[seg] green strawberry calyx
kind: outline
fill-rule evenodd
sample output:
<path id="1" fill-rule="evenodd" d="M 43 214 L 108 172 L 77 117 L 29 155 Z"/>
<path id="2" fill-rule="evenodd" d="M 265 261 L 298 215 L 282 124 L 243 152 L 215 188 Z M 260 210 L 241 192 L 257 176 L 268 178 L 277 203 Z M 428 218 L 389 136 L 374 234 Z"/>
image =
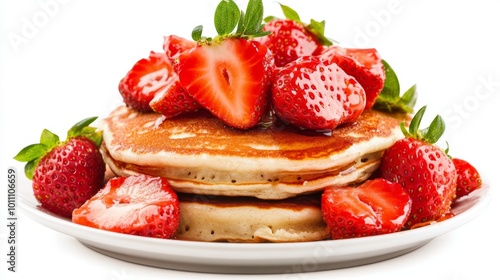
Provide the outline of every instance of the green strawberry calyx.
<path id="1" fill-rule="evenodd" d="M 418 95 L 416 85 L 414 85 L 401 95 L 400 84 L 397 76 L 395 72 L 386 60 L 382 60 L 386 77 L 383 88 L 376 100 L 373 108 L 380 110 L 391 112 L 413 113 L 413 108 L 417 100 Z"/>
<path id="2" fill-rule="evenodd" d="M 303 23 L 299 15 L 295 10 L 290 7 L 283 4 L 279 3 L 281 7 L 283 13 L 286 19 L 294 20 L 296 22 L 301 24 L 310 32 L 315 35 L 317 39 L 322 45 L 327 46 L 333 45 L 332 40 L 328 38 L 324 35 L 325 31 L 325 20 L 319 21 L 311 19 L 309 24 Z M 273 16 L 269 16 L 264 19 L 266 23 L 280 18 Z"/>
<path id="3" fill-rule="evenodd" d="M 263 31 L 263 12 L 264 10 L 262 0 L 249 0 L 245 12 L 241 11 L 237 5 L 233 0 L 222 0 L 216 8 L 214 16 L 214 24 L 218 35 L 213 38 L 202 36 L 203 26 L 201 25 L 195 27 L 191 33 L 193 40 L 203 44 L 210 44 L 213 42 L 221 43 L 225 38 L 242 38 L 249 39 L 264 36 L 266 36 L 271 33 Z"/>
<path id="4" fill-rule="evenodd" d="M 401 123 L 400 126 L 403 133 L 406 137 L 414 138 L 431 144 L 435 144 L 443 134 L 445 130 L 445 123 L 441 116 L 439 115 L 436 116 L 428 127 L 423 129 L 419 129 L 421 121 L 426 109 L 426 106 L 419 109 L 410 122 L 408 129 L 406 127 L 404 122 Z"/>
<path id="5" fill-rule="evenodd" d="M 101 144 L 102 140 L 102 131 L 98 131 L 97 128 L 88 126 L 98 118 L 96 117 L 91 117 L 79 121 L 68 130 L 66 140 L 60 141 L 59 136 L 46 129 L 43 130 L 40 137 L 40 143 L 31 144 L 23 148 L 14 158 L 16 160 L 20 162 L 27 162 L 24 169 L 26 177 L 31 180 L 39 161 L 48 153 L 57 146 L 63 145 L 72 138 L 83 137 L 87 138 L 93 142 L 98 148 Z"/>

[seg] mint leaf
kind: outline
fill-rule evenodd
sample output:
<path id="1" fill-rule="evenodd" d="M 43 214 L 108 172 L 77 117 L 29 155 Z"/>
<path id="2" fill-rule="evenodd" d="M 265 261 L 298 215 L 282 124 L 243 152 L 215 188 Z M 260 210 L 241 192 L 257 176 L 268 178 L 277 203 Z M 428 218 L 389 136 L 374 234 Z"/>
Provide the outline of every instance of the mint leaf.
<path id="1" fill-rule="evenodd" d="M 194 41 L 200 41 L 202 39 L 202 35 L 203 27 L 202 25 L 197 25 L 192 31 L 191 36 Z"/>
<path id="2" fill-rule="evenodd" d="M 214 16 L 214 23 L 216 31 L 219 35 L 223 35 L 231 33 L 237 25 L 240 18 L 240 11 L 238 7 L 234 1 L 230 0 L 224 0 L 219 3 L 216 9 Z"/>
<path id="3" fill-rule="evenodd" d="M 250 0 L 247 5 L 244 20 L 244 26 L 245 26 L 243 34 L 246 35 L 253 35 L 261 31 L 263 18 L 264 9 L 263 4 L 261 0 Z"/>

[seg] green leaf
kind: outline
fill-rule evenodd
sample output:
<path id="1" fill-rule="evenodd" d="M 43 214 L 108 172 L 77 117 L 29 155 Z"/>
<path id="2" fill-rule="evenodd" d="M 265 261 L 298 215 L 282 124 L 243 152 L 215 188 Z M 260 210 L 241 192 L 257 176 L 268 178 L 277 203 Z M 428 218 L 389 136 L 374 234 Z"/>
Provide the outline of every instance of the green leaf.
<path id="1" fill-rule="evenodd" d="M 400 86 L 398 78 L 395 72 L 386 60 L 382 60 L 386 76 L 383 89 L 377 98 L 375 104 L 373 108 L 381 110 L 386 111 L 392 112 L 397 111 L 405 113 L 413 113 L 413 108 L 416 103 L 418 95 L 416 89 L 416 85 L 414 85 L 407 90 L 401 97 L 400 94 Z"/>
<path id="2" fill-rule="evenodd" d="M 410 135 L 416 135 L 417 131 L 418 132 L 420 124 L 426 109 L 426 106 L 423 106 L 414 116 L 411 121 L 409 127 L 409 131 Z"/>
<path id="3" fill-rule="evenodd" d="M 441 116 L 437 115 L 433 120 L 430 125 L 425 131 L 425 133 L 423 133 L 423 137 L 425 141 L 432 144 L 436 143 L 443 134 L 445 130 L 445 123 Z"/>
<path id="4" fill-rule="evenodd" d="M 200 41 L 202 39 L 202 35 L 203 27 L 202 25 L 197 25 L 192 31 L 191 35 L 193 40 L 196 41 Z"/>
<path id="5" fill-rule="evenodd" d="M 263 18 L 264 9 L 263 4 L 261 0 L 249 0 L 246 10 L 244 20 L 244 30 L 243 35 L 251 35 L 255 34 L 261 30 Z"/>
<path id="6" fill-rule="evenodd" d="M 242 11 L 240 11 L 240 16 L 237 27 L 236 34 L 243 34 L 245 26 L 244 27 L 245 13 Z"/>
<path id="7" fill-rule="evenodd" d="M 398 78 L 395 72 L 391 66 L 390 67 L 389 63 L 384 60 L 382 60 L 383 65 L 385 70 L 385 74 L 386 76 L 383 89 L 379 96 L 381 96 L 385 99 L 391 101 L 395 101 L 399 98 L 400 92 L 400 86 Z"/>
<path id="8" fill-rule="evenodd" d="M 315 35 L 318 40 L 322 45 L 329 46 L 333 44 L 331 40 L 328 39 L 324 34 L 325 28 L 325 24 L 326 24 L 324 20 L 320 22 L 313 19 L 311 19 L 310 24 L 306 27 L 309 31 Z"/>
<path id="9" fill-rule="evenodd" d="M 44 129 L 41 134 L 40 139 L 40 143 L 44 145 L 49 148 L 55 147 L 59 142 L 59 137 L 55 134 L 46 129 Z"/>
<path id="10" fill-rule="evenodd" d="M 82 135 L 82 130 L 97 119 L 98 117 L 94 116 L 96 117 L 90 117 L 82 120 L 78 122 L 69 129 L 67 134 L 67 138 L 74 138 L 74 137 Z"/>
<path id="11" fill-rule="evenodd" d="M 38 164 L 40 159 L 35 159 L 31 161 L 30 161 L 25 165 L 24 170 L 26 177 L 30 180 L 32 180 L 34 172 Z"/>
<path id="12" fill-rule="evenodd" d="M 48 152 L 48 148 L 44 144 L 38 143 L 34 144 L 32 144 L 23 148 L 14 158 L 16 160 L 22 162 L 28 162 L 40 157 L 44 155 Z"/>
<path id="13" fill-rule="evenodd" d="M 100 147 L 101 143 L 102 143 L 103 133 L 102 131 L 98 131 L 96 132 L 86 136 L 89 139 L 98 147 Z"/>
<path id="14" fill-rule="evenodd" d="M 426 110 L 426 106 L 422 106 L 413 117 L 410 123 L 408 131 L 404 126 L 402 122 L 401 129 L 405 137 L 409 137 L 424 141 L 431 144 L 435 144 L 443 134 L 445 130 L 445 122 L 439 114 L 434 118 L 429 127 L 423 129 L 419 129 L 422 120 Z"/>
<path id="15" fill-rule="evenodd" d="M 223 35 L 230 34 L 234 29 L 237 25 L 240 18 L 240 11 L 237 5 L 234 1 L 230 0 L 222 0 L 218 5 L 215 12 L 214 19 L 214 23 L 216 31 L 219 35 Z"/>
<path id="16" fill-rule="evenodd" d="M 285 17 L 285 18 L 293 20 L 298 22 L 302 22 L 301 21 L 299 14 L 294 10 L 288 6 L 285 5 L 280 3 L 281 8 Z"/>
<path id="17" fill-rule="evenodd" d="M 417 100 L 418 95 L 417 91 L 417 87 L 415 83 L 414 85 L 407 90 L 400 99 L 399 102 L 402 106 L 406 107 L 405 111 L 408 112 L 412 112 Z"/>
<path id="18" fill-rule="evenodd" d="M 274 20 L 278 19 L 277 17 L 273 16 L 268 16 L 266 17 L 265 17 L 263 21 L 266 23 L 267 23 Z"/>

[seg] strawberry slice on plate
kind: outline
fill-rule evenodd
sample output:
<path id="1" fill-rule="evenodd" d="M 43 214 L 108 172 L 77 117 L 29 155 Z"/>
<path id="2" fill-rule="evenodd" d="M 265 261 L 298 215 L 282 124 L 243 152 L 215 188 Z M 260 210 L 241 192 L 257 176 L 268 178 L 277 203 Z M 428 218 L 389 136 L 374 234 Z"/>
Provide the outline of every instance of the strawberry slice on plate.
<path id="1" fill-rule="evenodd" d="M 457 174 L 456 199 L 466 196 L 477 189 L 481 188 L 482 184 L 482 180 L 481 176 L 478 171 L 471 163 L 466 160 L 458 158 L 453 158 L 452 160 L 454 165 L 456 169 Z"/>
<path id="2" fill-rule="evenodd" d="M 137 61 L 125 76 L 119 81 L 119 91 L 123 98 L 125 104 L 139 111 L 146 112 L 152 111 L 152 110 L 149 104 L 159 90 L 160 91 L 166 85 L 175 72 L 171 63 L 165 53 L 160 53 L 151 51 L 148 58 L 144 58 Z"/>
<path id="3" fill-rule="evenodd" d="M 345 186 L 341 187 L 330 187 L 325 189 L 322 198 L 322 207 L 323 217 L 333 239 L 341 239 L 377 235 L 395 232 L 401 230 L 409 216 L 412 202 L 408 194 L 400 184 L 377 178 L 378 179 L 368 180 L 356 187 Z"/>
<path id="4" fill-rule="evenodd" d="M 136 175 L 127 177 L 117 177 L 110 179 L 104 188 L 79 208 L 73 211 L 72 221 L 78 224 L 115 232 L 143 236 L 161 238 L 173 238 L 179 224 L 180 207 L 177 196 L 165 178 L 145 175 Z"/>

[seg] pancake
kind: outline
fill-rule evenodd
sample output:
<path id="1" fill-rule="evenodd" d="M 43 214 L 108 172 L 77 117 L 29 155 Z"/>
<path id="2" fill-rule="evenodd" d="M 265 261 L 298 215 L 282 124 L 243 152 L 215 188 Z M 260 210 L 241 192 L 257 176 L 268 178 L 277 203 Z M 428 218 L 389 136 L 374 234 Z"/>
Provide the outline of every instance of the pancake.
<path id="1" fill-rule="evenodd" d="M 403 136 L 398 125 L 406 116 L 385 113 L 373 110 L 365 111 L 354 124 L 344 126 L 327 133 L 306 131 L 286 125 L 270 125 L 265 123 L 253 129 L 243 131 L 230 128 L 209 114 L 202 113 L 170 119 L 165 119 L 158 113 L 139 113 L 124 106 L 119 106 L 103 122 L 103 141 L 102 150 L 106 162 L 117 175 L 124 176 L 142 173 L 157 176 L 166 177 L 176 192 L 210 195 L 229 196 L 248 196 L 264 199 L 283 199 L 303 194 L 318 192 L 328 186 L 338 186 L 358 183 L 367 179 L 378 166 L 383 151 Z"/>
<path id="2" fill-rule="evenodd" d="M 228 197 L 185 194 L 180 193 L 178 196 L 180 201 L 180 224 L 176 235 L 177 239 L 186 240 L 216 242 L 243 242 L 247 243 L 266 242 L 299 242 L 323 240 L 330 236 L 322 217 L 319 194 L 313 195 L 304 195 L 282 200 L 263 200 L 251 197 Z"/>

